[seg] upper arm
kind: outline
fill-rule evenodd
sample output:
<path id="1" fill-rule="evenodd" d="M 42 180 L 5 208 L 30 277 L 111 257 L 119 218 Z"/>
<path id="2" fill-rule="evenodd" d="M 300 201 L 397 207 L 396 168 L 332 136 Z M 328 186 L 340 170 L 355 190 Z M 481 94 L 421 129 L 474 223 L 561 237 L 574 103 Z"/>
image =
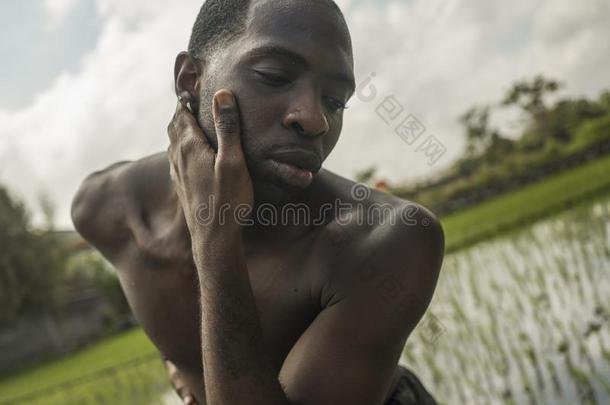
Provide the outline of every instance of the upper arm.
<path id="1" fill-rule="evenodd" d="M 286 358 L 280 373 L 280 380 L 289 399 L 296 403 L 313 405 L 331 403 L 368 404 L 382 404 L 391 383 L 392 376 L 407 338 L 423 315 L 432 297 L 440 269 L 444 246 L 442 230 L 434 218 L 430 217 L 431 221 L 423 226 L 417 224 L 416 229 L 405 229 L 403 225 L 379 230 L 379 234 L 370 236 L 374 239 L 383 239 L 382 245 L 375 247 L 375 252 L 349 275 L 354 278 L 338 301 L 321 312 L 299 339 Z"/>

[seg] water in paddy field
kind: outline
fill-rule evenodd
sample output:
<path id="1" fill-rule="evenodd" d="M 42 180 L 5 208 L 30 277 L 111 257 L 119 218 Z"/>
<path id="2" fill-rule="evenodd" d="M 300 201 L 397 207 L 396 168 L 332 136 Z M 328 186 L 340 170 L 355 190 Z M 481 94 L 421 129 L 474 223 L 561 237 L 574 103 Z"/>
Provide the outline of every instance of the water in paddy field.
<path id="1" fill-rule="evenodd" d="M 401 362 L 414 370 L 441 404 L 603 404 L 610 405 L 610 198 L 605 198 L 587 206 L 574 209 L 515 233 L 459 251 L 446 257 L 434 298 L 428 311 L 408 341 Z"/>

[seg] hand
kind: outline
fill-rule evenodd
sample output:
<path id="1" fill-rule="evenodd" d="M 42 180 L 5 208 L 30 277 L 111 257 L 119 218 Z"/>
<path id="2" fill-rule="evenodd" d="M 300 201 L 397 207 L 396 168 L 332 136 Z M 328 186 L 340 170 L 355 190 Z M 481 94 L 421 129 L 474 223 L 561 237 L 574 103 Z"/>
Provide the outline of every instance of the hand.
<path id="1" fill-rule="evenodd" d="M 207 242 L 209 238 L 223 232 L 232 231 L 240 228 L 235 216 L 236 210 L 241 211 L 239 215 L 243 218 L 243 212 L 246 207 L 253 208 L 253 192 L 252 183 L 241 145 L 241 137 L 238 108 L 232 93 L 226 90 L 221 90 L 214 95 L 213 112 L 218 142 L 218 153 L 215 152 L 190 110 L 182 102 L 178 103 L 176 112 L 168 128 L 170 143 L 168 150 L 168 156 L 170 163 L 170 172 L 192 239 L 201 238 L 198 242 Z M 206 226 L 202 222 L 202 217 L 206 218 Z"/>
<path id="2" fill-rule="evenodd" d="M 188 388 L 176 366 L 169 360 L 164 360 L 164 364 L 168 373 L 170 380 L 171 384 L 178 395 L 182 400 L 185 405 L 198 405 L 198 404 L 195 398 Z"/>

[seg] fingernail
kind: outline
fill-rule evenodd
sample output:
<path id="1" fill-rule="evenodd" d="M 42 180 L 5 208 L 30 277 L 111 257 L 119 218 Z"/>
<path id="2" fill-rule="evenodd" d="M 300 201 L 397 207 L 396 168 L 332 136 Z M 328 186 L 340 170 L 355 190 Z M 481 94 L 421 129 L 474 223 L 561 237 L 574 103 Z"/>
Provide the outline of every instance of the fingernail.
<path id="1" fill-rule="evenodd" d="M 234 101 L 233 97 L 230 93 L 225 91 L 226 92 L 219 92 L 216 97 L 219 108 L 223 109 L 232 108 L 234 105 Z"/>

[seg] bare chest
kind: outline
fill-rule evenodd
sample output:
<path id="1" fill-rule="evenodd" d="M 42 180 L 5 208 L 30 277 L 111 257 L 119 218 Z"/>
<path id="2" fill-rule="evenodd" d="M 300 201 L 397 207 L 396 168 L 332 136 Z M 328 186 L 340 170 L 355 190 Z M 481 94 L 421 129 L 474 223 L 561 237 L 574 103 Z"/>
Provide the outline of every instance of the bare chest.
<path id="1" fill-rule="evenodd" d="M 196 270 L 192 264 L 161 263 L 144 256 L 136 261 L 140 264 L 136 267 L 119 271 L 122 285 L 134 314 L 147 334 L 162 353 L 180 368 L 196 373 L 201 371 L 200 309 L 199 290 Z M 320 309 L 312 293 L 316 281 L 312 279 L 315 270 L 309 267 L 316 265 L 295 251 L 276 249 L 267 253 L 253 254 L 248 257 L 248 272 L 260 322 L 269 354 L 278 371 L 290 349 L 316 316 Z"/>

